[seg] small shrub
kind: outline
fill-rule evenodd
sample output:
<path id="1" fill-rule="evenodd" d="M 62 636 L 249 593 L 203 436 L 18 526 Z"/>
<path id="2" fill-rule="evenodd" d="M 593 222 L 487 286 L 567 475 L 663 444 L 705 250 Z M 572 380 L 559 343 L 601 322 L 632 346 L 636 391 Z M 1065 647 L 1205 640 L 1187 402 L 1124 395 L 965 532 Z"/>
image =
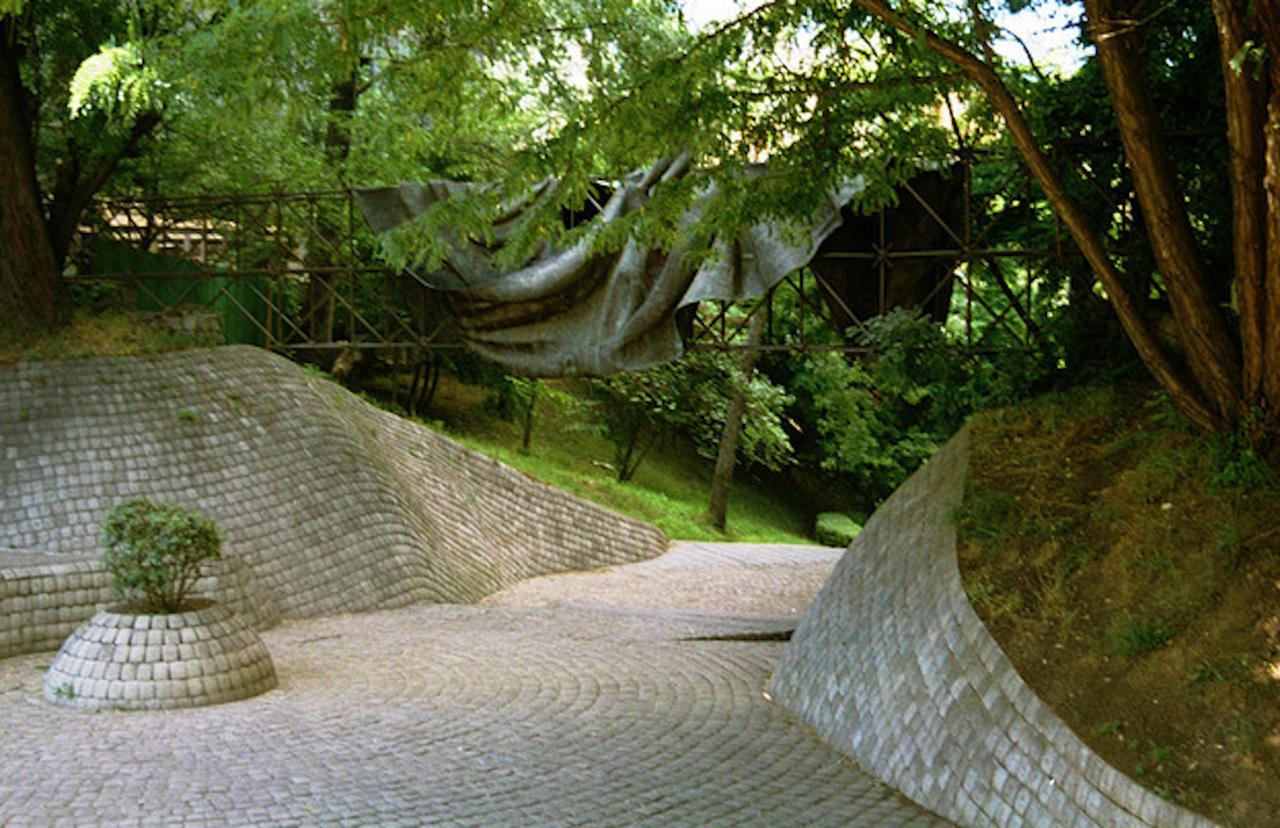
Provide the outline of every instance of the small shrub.
<path id="1" fill-rule="evenodd" d="M 1143 621 L 1126 616 L 1113 626 L 1111 638 L 1112 648 L 1119 656 L 1136 657 L 1155 650 L 1167 643 L 1174 636 L 1174 630 L 1163 621 L 1158 619 Z"/>
<path id="2" fill-rule="evenodd" d="M 950 517 L 953 525 L 963 534 L 989 542 L 998 542 L 1017 535 L 1021 529 L 1021 514 L 1018 499 L 1008 494 L 984 491 L 966 482 L 964 500 L 953 509 Z"/>
<path id="3" fill-rule="evenodd" d="M 1257 753 L 1262 743 L 1256 725 L 1248 719 L 1242 716 L 1237 716 L 1225 727 L 1224 732 L 1228 743 L 1233 753 L 1242 754 L 1253 754 Z"/>
<path id="4" fill-rule="evenodd" d="M 1212 446 L 1212 457 L 1216 470 L 1210 484 L 1213 488 L 1219 490 L 1235 489 L 1241 491 L 1249 491 L 1268 488 L 1275 484 L 1275 479 L 1265 457 L 1249 445 L 1239 433 L 1216 438 Z"/>
<path id="5" fill-rule="evenodd" d="M 145 602 L 148 609 L 167 612 L 179 611 L 188 592 L 198 577 L 201 562 L 220 558 L 221 538 L 215 523 L 200 513 L 172 504 L 135 498 L 116 505 L 109 512 L 104 527 L 105 563 L 111 575 L 113 587 L 123 600 Z"/>
<path id="6" fill-rule="evenodd" d="M 815 538 L 821 545 L 840 547 L 847 547 L 859 533 L 862 527 L 847 514 L 838 512 L 827 512 L 818 514 L 815 524 Z"/>

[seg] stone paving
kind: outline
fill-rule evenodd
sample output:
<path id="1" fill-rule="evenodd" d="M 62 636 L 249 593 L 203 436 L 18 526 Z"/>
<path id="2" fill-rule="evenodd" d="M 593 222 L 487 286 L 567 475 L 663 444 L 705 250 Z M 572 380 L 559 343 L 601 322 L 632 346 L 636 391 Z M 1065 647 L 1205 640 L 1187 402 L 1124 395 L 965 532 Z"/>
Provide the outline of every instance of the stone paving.
<path id="1" fill-rule="evenodd" d="M 469 825 L 934 825 L 939 820 L 868 777 L 765 696 L 769 672 L 781 655 L 781 642 L 705 639 L 791 626 L 793 604 L 813 596 L 743 589 L 749 575 L 779 588 L 808 567 L 829 569 L 836 554 L 828 550 L 678 547 L 668 558 L 642 565 L 629 595 L 617 590 L 618 569 L 558 578 L 560 599 L 544 583 L 524 606 L 517 589 L 486 606 L 432 605 L 287 622 L 262 634 L 279 674 L 279 689 L 246 701 L 182 711 L 88 713 L 52 706 L 39 698 L 48 653 L 0 659 L 0 824 Z M 713 612 L 703 605 L 718 594 L 725 600 Z"/>
<path id="2" fill-rule="evenodd" d="M 502 592 L 485 598 L 483 603 L 493 605 L 594 605 L 680 608 L 710 612 L 768 613 L 791 618 L 784 626 L 793 627 L 815 598 L 844 550 L 830 548 L 778 545 L 677 542 L 667 554 L 647 561 L 585 573 L 566 573 L 528 579 Z"/>

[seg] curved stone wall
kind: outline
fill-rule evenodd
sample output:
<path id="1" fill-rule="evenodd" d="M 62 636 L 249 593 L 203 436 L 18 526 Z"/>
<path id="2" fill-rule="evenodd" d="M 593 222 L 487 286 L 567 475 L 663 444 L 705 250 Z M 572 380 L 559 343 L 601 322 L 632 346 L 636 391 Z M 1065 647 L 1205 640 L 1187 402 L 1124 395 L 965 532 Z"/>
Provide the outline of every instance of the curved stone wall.
<path id="1" fill-rule="evenodd" d="M 48 561 L 49 556 L 31 555 L 0 555 L 0 658 L 24 653 L 58 649 L 79 624 L 97 611 L 118 600 L 111 586 L 110 575 L 99 559 Z M 237 558 L 226 556 L 203 566 L 204 574 L 192 595 L 218 601 L 243 618 L 254 629 L 264 631 L 280 621 L 280 609 L 258 582 L 251 569 Z"/>
<path id="2" fill-rule="evenodd" d="M 824 738 L 870 772 L 928 808 L 963 825 L 1198 826 L 1213 824 L 1156 796 L 1110 766 L 1080 741 L 1023 681 L 967 601 L 957 568 L 955 535 L 948 516 L 961 497 L 967 465 L 968 431 L 962 431 L 882 505 L 847 551 L 787 647 L 770 685 L 775 699 L 815 727 Z"/>
<path id="3" fill-rule="evenodd" d="M 245 562 L 259 587 L 259 600 L 286 619 L 427 602 L 471 602 L 525 577 L 649 558 L 664 550 L 667 540 L 652 526 L 627 519 L 541 483 L 412 422 L 378 410 L 334 383 L 260 349 L 236 346 L 149 356 L 26 363 L 0 368 L 0 567 L 21 582 L 22 564 L 71 567 L 64 588 L 89 593 L 103 518 L 110 505 L 140 494 L 196 507 L 217 521 L 224 533 L 224 553 Z M 69 603 L 88 608 L 87 594 Z"/>
<path id="4" fill-rule="evenodd" d="M 100 611 L 68 637 L 51 663 L 44 680 L 44 696 L 49 702 L 84 709 L 154 710 L 193 707 L 246 699 L 274 688 L 278 683 L 273 663 L 260 637 L 236 614 L 223 605 L 214 603 L 187 611 L 161 614 L 133 614 L 119 608 Z"/>

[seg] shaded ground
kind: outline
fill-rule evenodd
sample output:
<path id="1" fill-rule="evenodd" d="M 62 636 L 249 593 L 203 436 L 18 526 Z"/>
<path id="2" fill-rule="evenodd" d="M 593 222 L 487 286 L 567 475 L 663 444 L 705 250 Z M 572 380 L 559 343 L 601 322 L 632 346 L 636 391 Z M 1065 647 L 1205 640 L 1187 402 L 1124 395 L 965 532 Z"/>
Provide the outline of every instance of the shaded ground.
<path id="1" fill-rule="evenodd" d="M 958 517 L 960 565 L 970 600 L 1027 682 L 1087 744 L 1120 770 L 1169 799 L 1223 823 L 1245 826 L 1280 825 L 1280 496 L 1257 458 L 1237 446 L 1194 436 L 1162 397 L 1145 387 L 1102 387 L 1067 392 L 981 416 L 974 424 L 970 485 Z"/>
<path id="2" fill-rule="evenodd" d="M 765 697 L 763 690 L 781 643 L 687 639 L 789 627 L 793 617 L 775 614 L 814 593 L 791 585 L 787 572 L 830 566 L 832 553 L 796 550 L 810 562 L 798 567 L 778 562 L 779 549 L 739 555 L 740 547 L 683 547 L 668 561 L 646 563 L 630 600 L 616 589 L 617 569 L 554 580 L 564 585 L 560 600 L 545 584 L 528 585 L 547 606 L 520 606 L 519 588 L 493 600 L 503 606 L 429 606 L 287 623 L 263 635 L 281 677 L 280 689 L 244 702 L 187 711 L 87 714 L 51 706 L 38 699 L 46 654 L 0 660 L 0 814 L 8 825 L 35 825 L 182 821 L 197 824 L 379 824 L 926 825 L 938 821 L 865 775 Z M 693 610 L 723 587 L 719 613 Z M 770 590 L 748 589 L 745 571 L 770 582 Z M 658 593 L 681 582 L 690 589 L 660 602 Z M 596 600 L 613 606 L 570 606 Z"/>

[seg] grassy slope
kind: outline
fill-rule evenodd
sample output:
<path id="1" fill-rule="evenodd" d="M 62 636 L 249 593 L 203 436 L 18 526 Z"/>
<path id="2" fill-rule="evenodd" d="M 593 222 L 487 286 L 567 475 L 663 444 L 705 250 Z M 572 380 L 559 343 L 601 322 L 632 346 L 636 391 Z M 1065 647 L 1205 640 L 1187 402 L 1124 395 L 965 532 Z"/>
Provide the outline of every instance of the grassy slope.
<path id="1" fill-rule="evenodd" d="M 1115 766 L 1166 796 L 1217 821 L 1239 825 L 1280 825 L 1280 498 L 1274 485 L 1257 479 L 1258 464 L 1238 463 L 1223 474 L 1224 458 L 1208 440 L 1191 435 L 1161 396 L 1144 387 L 1100 387 L 1053 395 L 977 417 L 970 484 L 957 518 L 964 583 L 973 603 L 1024 677 L 1081 737 Z"/>
<path id="2" fill-rule="evenodd" d="M 140 314 L 120 312 L 93 314 L 77 310 L 67 327 L 32 341 L 21 339 L 16 333 L 0 327 L 0 365 L 11 364 L 26 359 L 33 360 L 154 353 L 215 344 L 197 335 L 166 331 L 144 321 Z"/>
<path id="3" fill-rule="evenodd" d="M 652 450 L 631 481 L 619 484 L 609 464 L 611 449 L 605 438 L 576 429 L 569 414 L 544 400 L 539 402 L 530 453 L 520 453 L 521 424 L 497 419 L 483 406 L 484 390 L 443 379 L 427 415 L 427 423 L 469 446 L 495 457 L 534 477 L 614 510 L 655 524 L 671 538 L 719 541 L 725 540 L 788 543 L 811 543 L 812 513 L 779 497 L 769 483 L 756 481 L 739 471 L 730 501 L 727 533 L 719 533 L 704 522 L 712 462 L 698 456 L 688 445 L 673 442 Z"/>

